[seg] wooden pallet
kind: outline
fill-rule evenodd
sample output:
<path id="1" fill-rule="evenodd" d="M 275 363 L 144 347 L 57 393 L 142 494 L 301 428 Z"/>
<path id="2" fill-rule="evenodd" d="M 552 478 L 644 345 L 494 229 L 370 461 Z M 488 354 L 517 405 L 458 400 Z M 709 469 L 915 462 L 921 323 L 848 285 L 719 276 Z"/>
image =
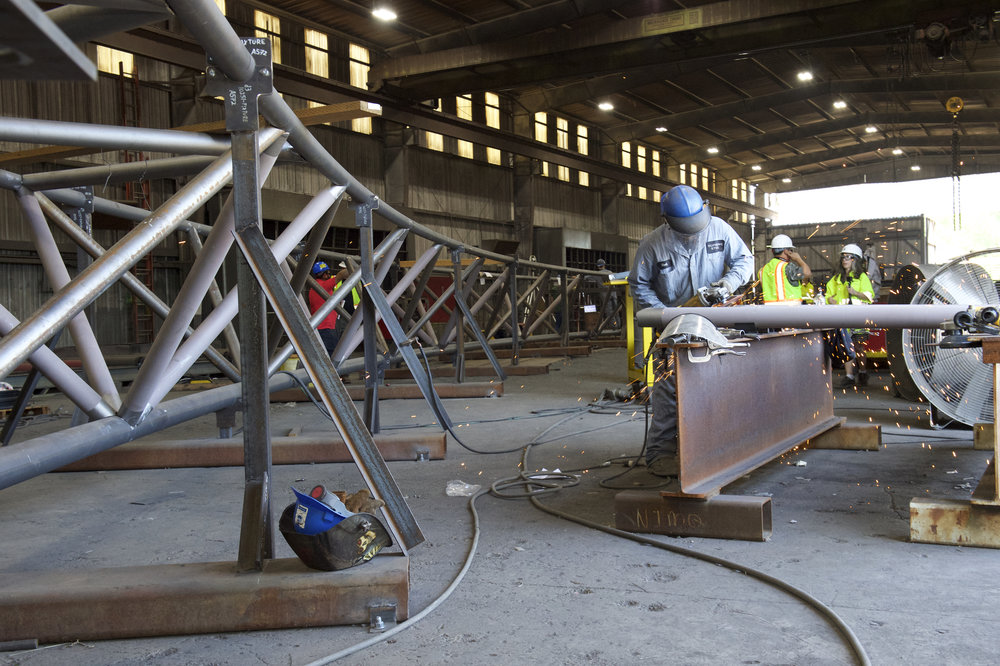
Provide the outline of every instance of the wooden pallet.
<path id="1" fill-rule="evenodd" d="M 23 410 L 22 416 L 30 416 L 47 414 L 51 411 L 48 406 L 29 406 Z M 0 410 L 0 420 L 6 420 L 14 410 L 11 408 Z"/>

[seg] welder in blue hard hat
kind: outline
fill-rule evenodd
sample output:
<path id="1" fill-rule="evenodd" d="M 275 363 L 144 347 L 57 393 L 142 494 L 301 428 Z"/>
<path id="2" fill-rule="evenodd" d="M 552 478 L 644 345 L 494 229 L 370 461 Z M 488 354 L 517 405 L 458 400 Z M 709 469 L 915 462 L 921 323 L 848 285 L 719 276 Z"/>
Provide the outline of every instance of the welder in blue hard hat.
<path id="1" fill-rule="evenodd" d="M 711 302 L 724 301 L 753 277 L 753 257 L 745 242 L 725 221 L 711 214 L 708 204 L 693 187 L 678 184 L 661 197 L 660 210 L 664 223 L 645 236 L 639 244 L 629 276 L 629 283 L 636 310 L 650 307 L 661 308 L 682 306 L 699 296 Z M 657 476 L 676 477 L 679 472 L 677 453 L 677 389 L 673 355 L 669 348 L 660 348 L 651 399 L 653 413 L 647 439 L 646 460 L 648 471 Z"/>

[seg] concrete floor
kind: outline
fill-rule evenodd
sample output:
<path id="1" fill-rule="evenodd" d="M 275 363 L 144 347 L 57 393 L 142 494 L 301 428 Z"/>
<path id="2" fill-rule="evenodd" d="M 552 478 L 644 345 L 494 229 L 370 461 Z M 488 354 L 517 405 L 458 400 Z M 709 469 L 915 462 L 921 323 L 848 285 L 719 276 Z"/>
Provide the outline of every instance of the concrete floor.
<path id="1" fill-rule="evenodd" d="M 452 595 L 422 621 L 382 643 L 337 661 L 346 664 L 822 664 L 855 663 L 843 638 L 817 611 L 790 595 L 747 575 L 595 531 L 540 511 L 523 499 L 478 498 L 481 537 L 471 569 Z M 657 537 L 664 542 L 731 560 L 782 579 L 829 605 L 854 631 L 874 664 L 996 664 L 1000 554 L 987 549 L 909 543 L 908 502 L 914 497 L 968 499 L 990 455 L 973 449 L 971 429 L 932 430 L 925 407 L 891 397 L 885 370 L 863 391 L 834 389 L 836 411 L 853 422 L 882 424 L 884 448 L 876 452 L 812 450 L 785 455 L 725 489 L 725 493 L 770 496 L 773 503 L 773 536 L 766 542 Z M 159 563 L 236 561 L 244 474 L 241 468 L 49 473 L 0 492 L 1 572 L 78 569 Z M 630 408 L 588 411 L 587 404 L 624 381 L 624 349 L 604 349 L 587 356 L 553 362 L 547 375 L 507 378 L 503 398 L 444 401 L 464 443 L 482 452 L 509 450 L 534 440 L 528 468 L 590 469 L 578 485 L 541 499 L 546 504 L 611 526 L 615 491 L 598 484 L 625 469 L 603 461 L 638 454 L 643 439 L 643 415 Z M 520 451 L 487 456 L 467 451 L 449 437 L 446 460 L 388 464 L 427 539 L 410 552 L 410 615 L 432 604 L 461 570 L 473 534 L 468 498 L 446 496 L 445 486 L 451 479 L 484 486 L 519 473 Z M 18 653 L 0 653 L 0 664 L 306 664 L 371 638 L 365 626 L 78 642 Z M 293 500 L 289 487 L 361 488 L 359 472 L 350 464 L 275 466 L 274 489 L 279 507 Z M 273 405 L 272 430 L 278 436 L 301 424 L 303 436 L 332 430 L 309 403 Z M 395 400 L 382 403 L 383 426 L 415 427 L 433 421 L 424 402 Z M 217 436 L 212 417 L 162 432 L 163 439 Z M 613 482 L 628 488 L 656 482 L 639 468 Z M 21 438 L 43 434 L 59 420 L 41 420 L 18 431 Z M 293 556 L 279 534 L 276 557 Z"/>

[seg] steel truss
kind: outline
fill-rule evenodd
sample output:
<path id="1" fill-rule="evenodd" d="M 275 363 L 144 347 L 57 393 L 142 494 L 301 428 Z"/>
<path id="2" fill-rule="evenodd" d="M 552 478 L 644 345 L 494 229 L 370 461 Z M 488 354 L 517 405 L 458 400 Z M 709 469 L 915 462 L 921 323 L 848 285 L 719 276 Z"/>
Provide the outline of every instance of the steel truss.
<path id="1" fill-rule="evenodd" d="M 378 429 L 378 387 L 382 372 L 391 362 L 404 361 L 443 428 L 451 425 L 417 347 L 454 350 L 455 381 L 464 380 L 464 350 L 471 342 L 484 350 L 499 379 L 505 374 L 491 347 L 510 345 L 513 363 L 526 340 L 560 340 L 593 334 L 624 318 L 621 312 L 607 313 L 595 330 L 582 327 L 575 316 L 590 294 L 582 286 L 585 277 L 602 278 L 604 274 L 526 261 L 465 245 L 429 229 L 381 201 L 338 163 L 303 125 L 271 85 L 269 42 L 257 39 L 240 39 L 211 0 L 175 0 L 170 7 L 206 49 L 212 94 L 231 93 L 240 103 L 227 106 L 228 139 L 199 133 L 8 118 L 0 124 L 0 140 L 164 152 L 176 157 L 25 175 L 0 170 L 0 188 L 10 191 L 19 203 L 40 261 L 56 293 L 40 308 L 20 322 L 0 303 L 0 377 L 7 377 L 26 361 L 33 367 L 20 404 L 22 408 L 41 373 L 71 400 L 90 422 L 0 448 L 0 488 L 8 487 L 88 456 L 206 414 L 243 407 L 246 481 L 238 565 L 252 571 L 271 555 L 272 533 L 267 394 L 293 386 L 296 379 L 277 371 L 294 351 L 305 365 L 295 376 L 313 381 L 373 495 L 385 500 L 389 528 L 405 551 L 424 539 L 371 438 Z M 128 392 L 120 394 L 84 310 L 115 282 L 121 282 L 162 321 Z M 260 197 L 269 172 L 292 151 L 330 180 L 272 242 L 260 232 Z M 187 236 L 196 258 L 175 300 L 166 304 L 129 271 L 138 261 L 177 232 Z M 94 196 L 93 185 L 189 176 L 187 184 L 152 212 Z M 320 289 L 308 274 L 314 256 L 348 262 L 354 272 L 311 318 L 302 298 L 302 288 Z M 349 198 L 362 239 L 359 257 L 318 251 L 337 206 Z M 167 394 L 203 356 L 235 384 L 168 401 Z M 98 211 L 134 223 L 133 229 L 110 248 L 101 247 L 78 222 Z M 349 325 L 331 358 L 325 353 L 314 326 L 337 307 Z M 72 277 L 56 248 L 53 227 L 76 243 L 94 261 Z M 86 370 L 85 380 L 45 344 L 67 326 Z M 188 219 L 230 183 L 233 187 L 213 225 L 198 224 Z M 430 241 L 430 247 L 404 269 L 394 260 L 406 236 L 411 233 Z M 353 405 L 339 376 L 364 369 L 366 396 L 361 412 Z M 238 285 L 223 295 L 216 278 L 221 266 L 232 251 L 238 255 Z M 381 244 L 373 245 L 372 225 L 375 214 L 397 228 Z M 362 297 L 352 316 L 342 306 L 355 288 Z M 196 326 L 191 322 L 207 297 L 214 307 Z M 430 285 L 432 276 L 451 276 L 446 289 Z M 281 325 L 268 327 L 265 298 Z M 257 129 L 258 110 L 273 127 Z M 387 292 L 382 287 L 392 270 L 395 281 Z M 2 440 L 6 445 L 13 430 L 9 423 Z M 380 321 L 392 340 L 382 339 Z M 304 240 L 302 256 L 291 256 Z M 225 349 L 212 346 L 221 335 Z M 351 358 L 362 344 L 363 358 Z"/>

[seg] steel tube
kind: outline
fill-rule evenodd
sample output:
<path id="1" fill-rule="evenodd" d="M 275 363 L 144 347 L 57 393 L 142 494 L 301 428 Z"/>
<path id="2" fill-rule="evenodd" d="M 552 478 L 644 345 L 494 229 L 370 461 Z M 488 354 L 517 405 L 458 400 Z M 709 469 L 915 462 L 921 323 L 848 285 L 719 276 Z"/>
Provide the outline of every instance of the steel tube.
<path id="1" fill-rule="evenodd" d="M 154 129 L 8 117 L 0 117 L 0 140 L 40 144 L 50 144 L 89 147 L 111 150 L 131 150 L 182 154 L 219 155 L 229 150 L 229 141 L 212 135 L 178 130 Z"/>
<path id="2" fill-rule="evenodd" d="M 839 328 L 938 328 L 945 322 L 952 322 L 954 315 L 968 309 L 969 305 L 933 304 L 875 304 L 869 305 L 783 306 L 750 305 L 725 307 L 700 307 L 646 308 L 636 313 L 636 319 L 640 326 L 661 329 L 674 318 L 684 314 L 696 314 L 705 317 L 717 326 L 740 328 L 751 324 L 759 328 L 802 328 L 806 329 Z"/>
<path id="3" fill-rule="evenodd" d="M 220 306 L 215 308 L 200 324 L 193 335 L 178 348 L 158 385 L 157 392 L 150 401 L 153 405 L 162 398 L 190 366 L 208 343 L 215 339 L 236 314 L 238 307 L 238 289 L 234 288 L 224 297 Z M 343 187 L 332 187 L 321 192 L 309 203 L 269 247 L 277 260 L 283 260 L 304 236 L 328 207 L 342 195 Z M 278 365 L 269 364 L 268 374 L 273 374 Z"/>
<path id="4" fill-rule="evenodd" d="M 150 399 L 159 389 L 159 379 L 166 374 L 166 369 L 177 349 L 184 339 L 190 323 L 198 311 L 233 243 L 235 189 L 227 198 L 205 243 L 188 272 L 171 308 L 160 329 L 124 401 L 123 417 L 132 422 L 146 412 L 151 404 Z M 277 157 L 267 151 L 261 161 L 260 174 L 257 180 L 257 188 L 262 187 Z"/>
<path id="5" fill-rule="evenodd" d="M 104 401 L 99 394 L 48 347 L 43 345 L 31 354 L 27 359 L 38 369 L 78 407 L 93 419 L 103 418 L 114 414 L 114 409 Z M 0 305 L 0 334 L 5 335 L 18 325 L 18 320 L 4 307 Z"/>
<path id="6" fill-rule="evenodd" d="M 318 334 L 306 318 L 289 285 L 284 279 L 259 230 L 252 228 L 242 230 L 238 230 L 237 241 L 306 368 L 322 401 L 327 408 L 365 481 L 374 496 L 383 499 L 390 529 L 404 550 L 420 543 L 424 538 L 385 462 L 378 451 L 371 434 L 364 426 L 352 401 L 321 344 Z"/>
<path id="7" fill-rule="evenodd" d="M 158 244 L 189 216 L 228 182 L 232 169 L 231 159 L 226 155 L 217 159 L 212 166 L 181 189 L 143 222 L 119 241 L 112 249 L 82 272 L 74 281 L 52 296 L 39 310 L 9 333 L 0 343 L 0 377 L 5 377 L 33 351 L 43 344 L 50 331 L 60 328 L 110 286 L 140 258 Z M 263 147 L 268 146 L 281 136 L 280 130 L 270 129 L 261 133 Z"/>
<path id="8" fill-rule="evenodd" d="M 185 156 L 135 162 L 131 162 L 27 174 L 23 178 L 23 185 L 33 190 L 39 190 L 87 185 L 96 185 L 117 184 L 139 180 L 148 180 L 186 176 L 199 172 L 211 164 L 213 157 L 199 156 Z"/>
<path id="9" fill-rule="evenodd" d="M 95 259 L 100 258 L 105 253 L 105 249 L 83 230 L 46 196 L 36 193 L 35 197 L 52 222 L 83 249 Z M 171 308 L 130 272 L 124 272 L 120 279 L 124 286 L 149 307 L 152 312 L 162 319 L 166 318 Z M 212 347 L 205 349 L 205 356 L 230 379 L 238 381 L 238 371 L 223 355 Z M 189 327 L 184 335 L 189 335 L 194 331 Z M 192 232 L 196 238 L 198 233 Z"/>
<path id="10" fill-rule="evenodd" d="M 27 188 L 21 188 L 16 195 L 28 222 L 28 229 L 45 272 L 54 291 L 58 291 L 70 282 L 71 278 L 56 244 L 53 234 L 46 221 L 39 202 Z M 121 399 L 86 313 L 81 311 L 69 320 L 68 326 L 89 380 L 105 402 L 116 409 L 121 403 Z"/>

